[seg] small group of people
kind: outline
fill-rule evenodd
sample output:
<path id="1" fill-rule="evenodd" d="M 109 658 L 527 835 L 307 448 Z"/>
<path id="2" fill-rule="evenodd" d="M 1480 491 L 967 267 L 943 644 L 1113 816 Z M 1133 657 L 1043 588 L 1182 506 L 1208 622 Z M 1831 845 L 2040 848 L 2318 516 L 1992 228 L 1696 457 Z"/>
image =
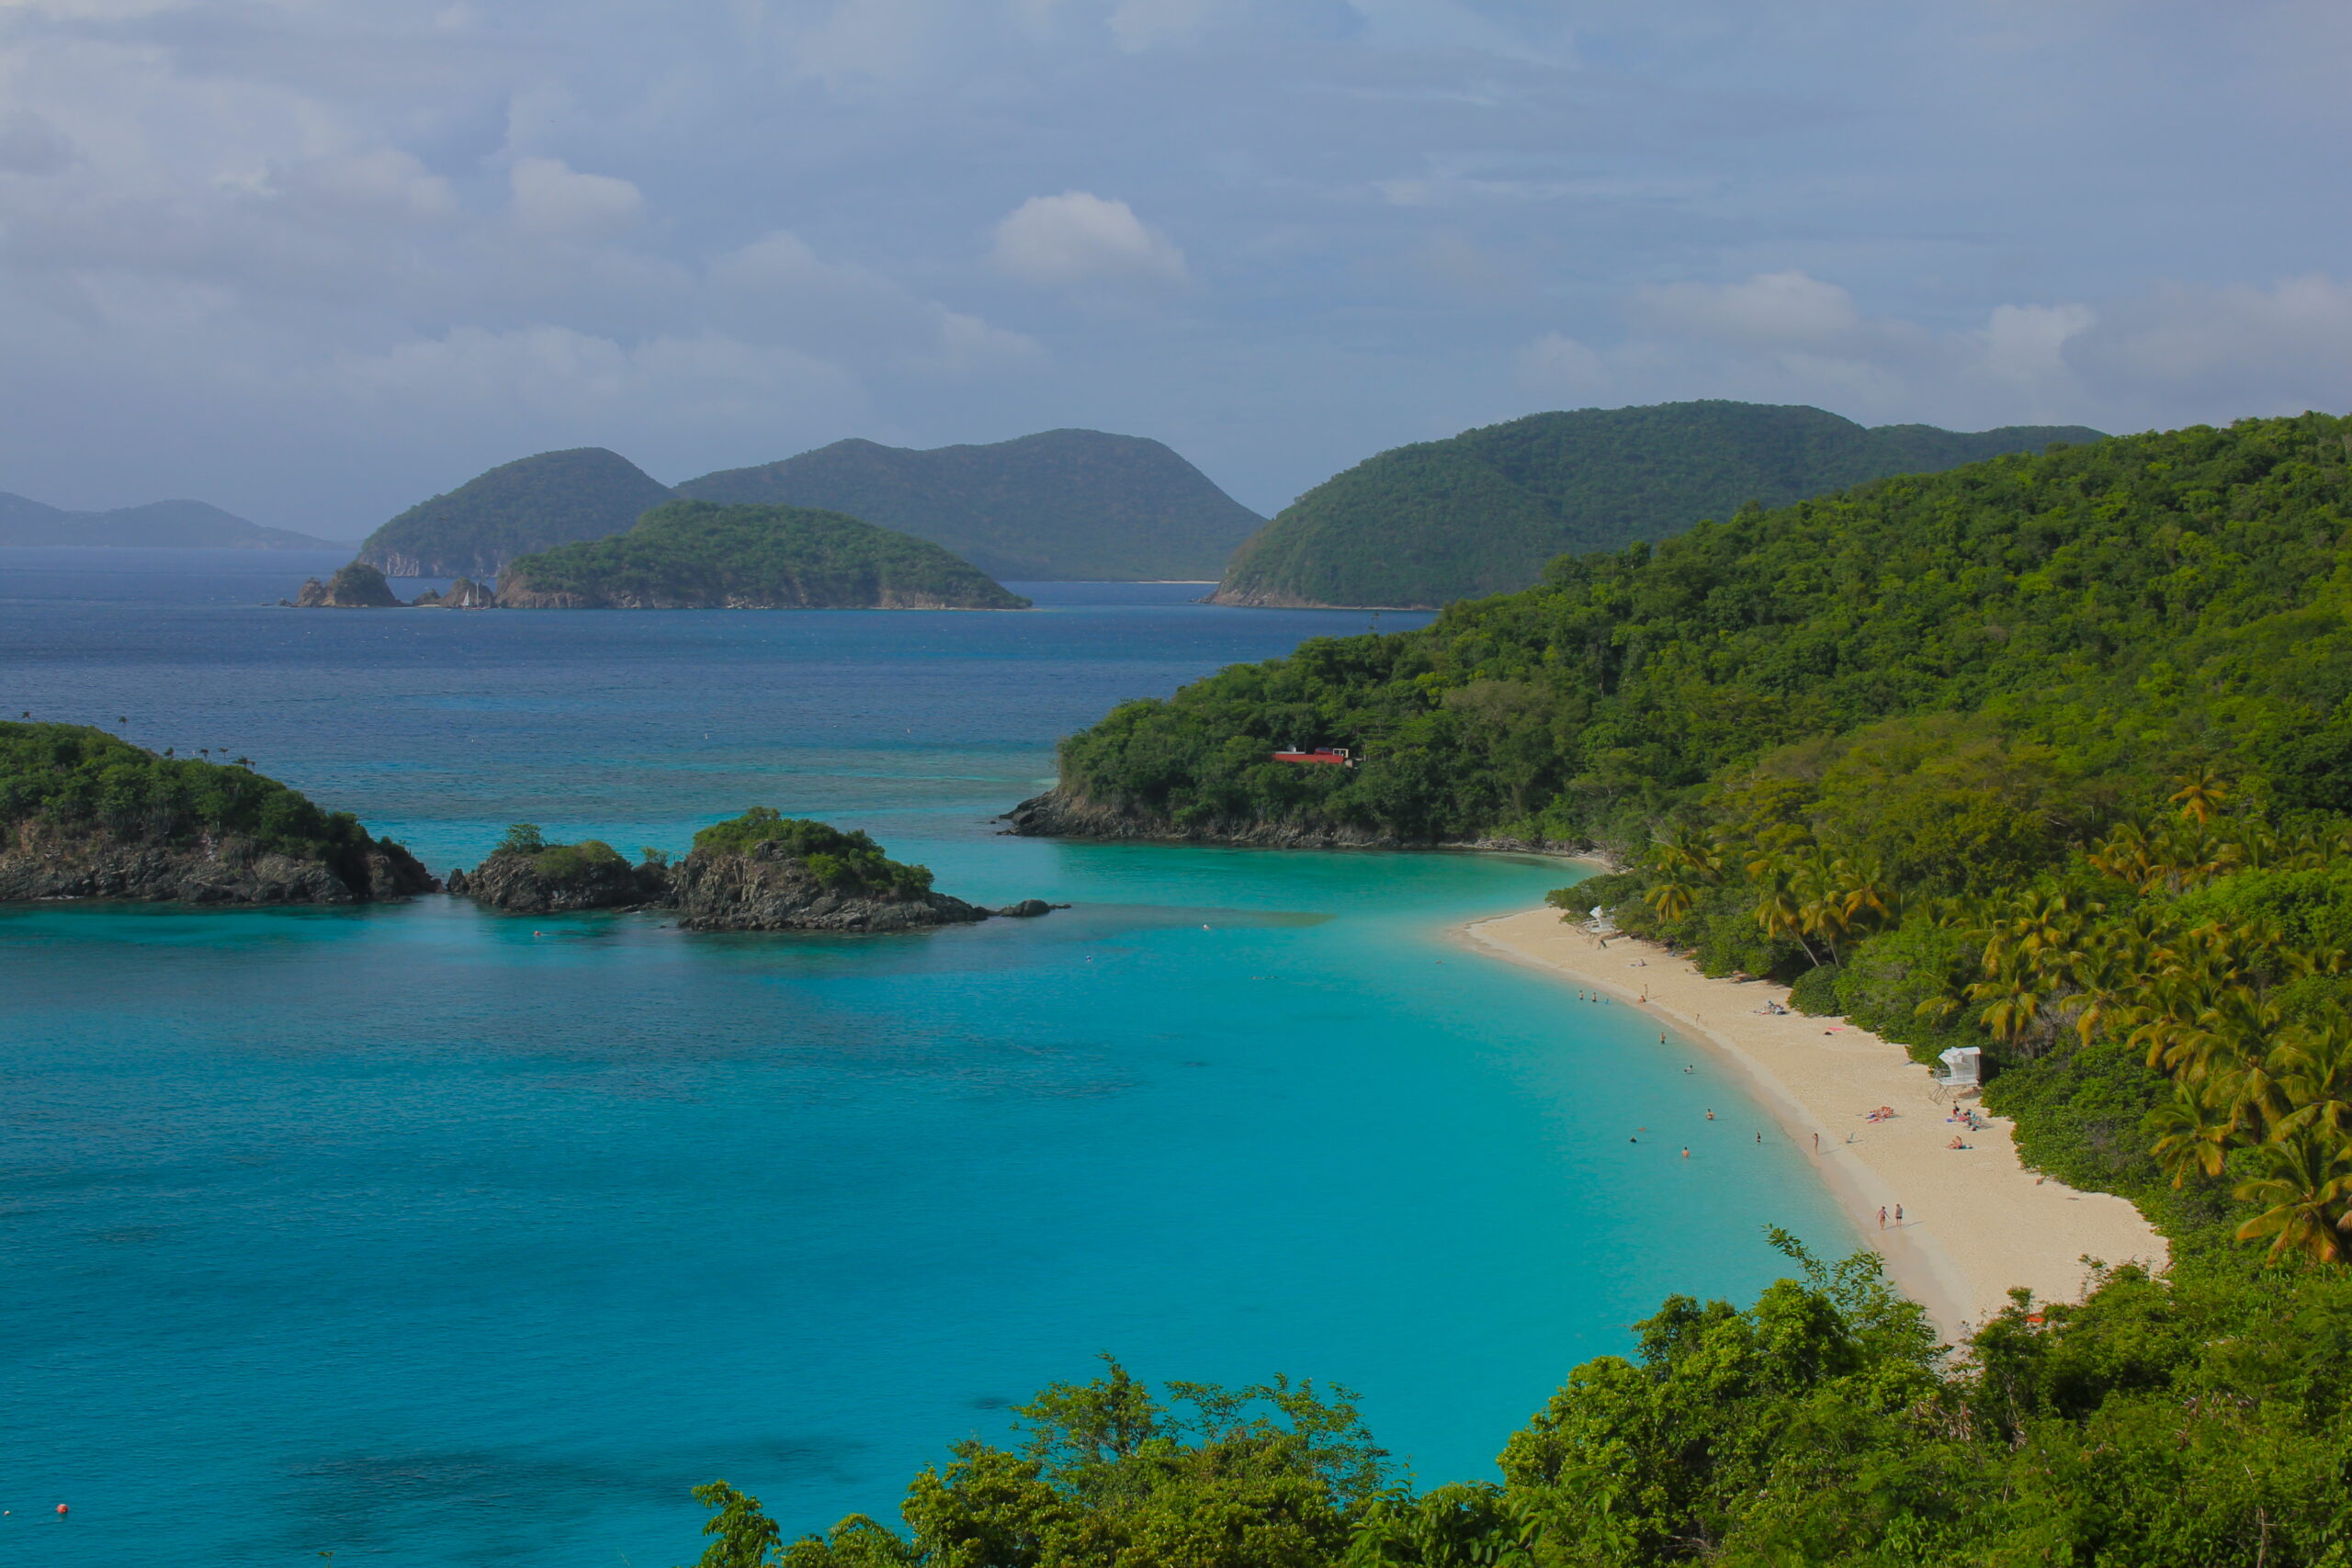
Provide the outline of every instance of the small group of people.
<path id="1" fill-rule="evenodd" d="M 1947 1121 L 1960 1122 L 1972 1132 L 1983 1130 L 1985 1124 L 1977 1116 L 1973 1108 L 1962 1106 L 1957 1108 L 1948 1115 Z"/>
<path id="2" fill-rule="evenodd" d="M 1772 1015 L 1788 1015 L 1792 1010 L 1778 1002 L 1768 1000 L 1758 1011 Z"/>
<path id="3" fill-rule="evenodd" d="M 1887 1227 L 1889 1221 L 1889 1212 L 1886 1206 L 1881 1206 L 1878 1213 L 1879 1226 L 1882 1230 Z M 1903 1209 L 1899 1203 L 1893 1208 L 1893 1223 L 1899 1227 L 1904 1224 Z"/>

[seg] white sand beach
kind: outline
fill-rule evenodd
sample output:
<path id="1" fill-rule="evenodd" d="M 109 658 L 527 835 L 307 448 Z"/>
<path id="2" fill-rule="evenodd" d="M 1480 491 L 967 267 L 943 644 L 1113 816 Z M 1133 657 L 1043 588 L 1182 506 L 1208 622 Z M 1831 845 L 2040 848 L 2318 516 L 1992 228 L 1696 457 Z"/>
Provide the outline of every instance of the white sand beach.
<path id="1" fill-rule="evenodd" d="M 2129 1201 L 2116 1196 L 2076 1191 L 2023 1167 L 2004 1118 L 1971 1133 L 1947 1119 L 1950 1106 L 1936 1100 L 1931 1071 L 1911 1062 L 1904 1048 L 1838 1020 L 1766 1012 L 1767 1001 L 1786 1004 L 1786 989 L 1768 983 L 1711 979 L 1657 945 L 1618 935 L 1602 940 L 1544 908 L 1472 923 L 1460 932 L 1481 949 L 1647 1009 L 1688 1039 L 1708 1045 L 1736 1067 L 1792 1140 L 1810 1156 L 1817 1135 L 1822 1179 L 1883 1258 L 1894 1284 L 1924 1305 L 1947 1337 L 1963 1333 L 2003 1308 L 2010 1287 L 2023 1284 L 2042 1299 L 2072 1300 L 2085 1285 L 2085 1256 L 2110 1264 L 2137 1259 L 2160 1268 L 2168 1258 L 2166 1243 Z M 1880 1105 L 1894 1108 L 1891 1121 L 1867 1120 Z M 1948 1147 L 1956 1134 L 1970 1147 Z"/>

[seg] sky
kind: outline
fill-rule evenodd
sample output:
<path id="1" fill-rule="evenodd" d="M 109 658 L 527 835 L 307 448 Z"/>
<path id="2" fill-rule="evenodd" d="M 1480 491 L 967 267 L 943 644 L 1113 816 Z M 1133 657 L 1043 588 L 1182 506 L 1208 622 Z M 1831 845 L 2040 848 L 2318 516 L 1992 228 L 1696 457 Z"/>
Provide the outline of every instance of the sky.
<path id="1" fill-rule="evenodd" d="M 1868 423 L 2082 423 L 2114 432 L 2352 404 L 2351 6 L 2302 0 L 0 0 L 0 490 L 86 509 L 192 496 L 263 523 L 345 539 L 498 462 L 558 446 L 609 446 L 667 483 L 855 436 L 922 447 L 1077 425 L 1163 439 L 1261 513 L 1382 448 L 1540 411 L 1710 397 L 1809 403 Z"/>

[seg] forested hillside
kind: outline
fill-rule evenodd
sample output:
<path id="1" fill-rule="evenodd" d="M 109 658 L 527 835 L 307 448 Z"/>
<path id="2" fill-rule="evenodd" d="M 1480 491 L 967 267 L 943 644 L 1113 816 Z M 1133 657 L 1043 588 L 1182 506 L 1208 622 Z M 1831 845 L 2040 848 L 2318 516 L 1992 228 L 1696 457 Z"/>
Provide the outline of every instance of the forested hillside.
<path id="1" fill-rule="evenodd" d="M 495 602 L 503 608 L 1023 608 L 1028 604 L 954 555 L 926 541 L 833 513 L 800 508 L 674 501 L 647 513 L 626 534 L 522 557 L 510 563 Z"/>
<path id="2" fill-rule="evenodd" d="M 569 543 L 605 537 L 627 529 L 646 511 L 673 498 L 669 490 L 613 451 L 593 447 L 543 453 L 493 468 L 453 491 L 419 503 L 376 529 L 362 544 L 357 559 L 391 576 L 492 577 L 515 557 Z"/>
<path id="3" fill-rule="evenodd" d="M 1516 590 L 1535 583 L 1552 558 L 1666 537 L 1704 518 L 1723 519 L 1750 501 L 1771 507 L 1896 473 L 1934 471 L 2003 454 L 2102 438 L 2087 428 L 2022 426 L 1966 434 L 1918 424 L 1867 428 L 1817 409 L 1708 400 L 1643 407 L 1544 413 L 1384 452 L 1308 491 L 1234 554 L 1215 601 L 1234 604 L 1438 606 L 1457 599 Z"/>
<path id="4" fill-rule="evenodd" d="M 1231 551 L 1263 523 L 1161 442 L 1085 430 L 1056 430 L 1000 443 L 911 451 L 851 439 L 777 463 L 705 475 L 677 486 L 679 495 L 720 502 L 796 505 L 838 511 L 939 544 L 998 578 L 1022 580 L 1216 580 Z"/>

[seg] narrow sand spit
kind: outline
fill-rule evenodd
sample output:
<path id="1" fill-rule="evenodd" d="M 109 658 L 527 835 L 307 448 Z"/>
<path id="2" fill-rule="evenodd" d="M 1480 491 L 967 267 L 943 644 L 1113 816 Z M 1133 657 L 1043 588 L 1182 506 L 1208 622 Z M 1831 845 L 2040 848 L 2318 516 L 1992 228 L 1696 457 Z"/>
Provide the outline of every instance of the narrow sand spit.
<path id="1" fill-rule="evenodd" d="M 2086 1257 L 2112 1264 L 2136 1259 L 2161 1268 L 2169 1257 L 2165 1240 L 2126 1199 L 2073 1190 L 2023 1168 L 2005 1118 L 1972 1133 L 1946 1118 L 1951 1108 L 1935 1098 L 1932 1072 L 1911 1062 L 1903 1048 L 1838 1020 L 1764 1012 L 1767 1000 L 1785 1004 L 1786 989 L 1765 983 L 1711 979 L 1655 944 L 1616 935 L 1605 942 L 1548 908 L 1471 923 L 1462 932 L 1489 951 L 1640 1006 L 1710 1045 L 1745 1074 L 1759 1102 L 1774 1113 L 1785 1134 L 1810 1156 L 1816 1134 L 1823 1180 L 1883 1258 L 1896 1285 L 1925 1306 L 1946 1336 L 1963 1334 L 2003 1308 L 2011 1286 L 2027 1286 L 2041 1299 L 2075 1300 L 2084 1286 Z M 1867 1115 L 1881 1105 L 1894 1107 L 1895 1118 L 1873 1123 Z M 1955 1134 L 1971 1147 L 1949 1148 Z"/>

